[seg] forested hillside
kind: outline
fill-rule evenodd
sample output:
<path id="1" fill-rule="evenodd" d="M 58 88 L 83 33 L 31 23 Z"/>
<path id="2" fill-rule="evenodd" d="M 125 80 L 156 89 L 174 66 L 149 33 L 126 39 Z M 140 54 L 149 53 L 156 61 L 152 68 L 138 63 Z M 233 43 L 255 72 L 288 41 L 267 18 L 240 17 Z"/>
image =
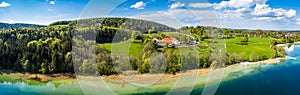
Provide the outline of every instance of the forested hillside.
<path id="1" fill-rule="evenodd" d="M 69 27 L 60 27 L 62 28 L 54 27 L 48 27 L 44 28 L 29 28 L 9 29 L 0 31 L 0 66 L 6 69 L 10 69 L 21 72 L 44 73 L 56 73 L 69 72 L 73 72 L 73 66 L 71 60 L 71 47 L 72 49 L 71 43 L 72 35 L 71 37 L 72 29 Z"/>
<path id="2" fill-rule="evenodd" d="M 18 23 L 14 24 L 0 23 L 0 29 L 4 29 L 15 28 L 35 28 L 44 27 L 42 25 L 30 24 L 26 24 Z"/>
<path id="3" fill-rule="evenodd" d="M 100 18 L 96 19 L 89 19 L 70 21 L 61 21 L 53 23 L 46 27 L 38 28 L 27 28 L 13 27 L 8 29 L 4 29 L 0 30 L 0 66 L 5 69 L 9 69 L 20 72 L 27 72 L 48 74 L 55 73 L 74 73 L 72 58 L 72 41 L 76 42 L 78 40 L 72 40 L 74 35 L 83 35 L 82 38 L 100 43 L 111 43 L 113 39 L 120 41 L 123 41 L 131 38 L 132 31 L 138 32 L 159 31 L 172 31 L 176 30 L 165 25 L 160 24 L 153 22 L 141 20 L 122 18 Z M 102 52 L 96 54 L 101 54 L 109 58 L 102 60 L 107 60 L 111 58 L 109 52 L 104 52 L 107 50 L 99 50 Z M 113 38 L 117 33 L 122 35 L 122 38 Z M 81 68 L 81 63 L 78 64 Z"/>
<path id="4" fill-rule="evenodd" d="M 134 30 L 139 31 L 143 33 L 147 33 L 149 30 L 154 31 L 158 31 L 162 32 L 167 31 L 175 31 L 175 29 L 166 25 L 160 24 L 155 22 L 142 20 L 125 18 L 95 18 L 91 19 L 87 19 L 70 21 L 61 21 L 55 22 L 49 25 L 51 26 L 60 25 L 64 25 L 75 26 L 79 28 L 90 27 L 98 27 L 96 28 L 105 27 L 110 27 L 126 29 L 130 30 Z"/>
<path id="5" fill-rule="evenodd" d="M 276 51 L 273 57 L 281 56 L 280 54 L 282 51 L 273 46 L 279 43 L 287 43 L 297 41 L 299 41 L 299 34 L 295 33 L 278 31 L 246 30 L 228 29 L 224 29 L 213 27 L 202 26 L 192 27 L 183 27 L 176 30 L 168 26 L 148 21 L 124 18 L 95 18 L 93 19 L 89 19 L 70 21 L 62 21 L 53 23 L 46 27 L 36 28 L 18 28 L 0 29 L 0 67 L 4 69 L 8 69 L 20 72 L 26 72 L 47 74 L 60 73 L 74 73 L 74 70 L 78 70 L 78 73 L 98 74 L 107 75 L 114 74 L 128 70 L 133 70 L 139 73 L 163 73 L 163 72 L 175 74 L 175 73 L 183 70 L 207 68 L 216 63 L 210 53 L 214 51 L 209 45 L 216 42 L 210 42 L 212 31 L 221 31 L 222 35 L 221 38 L 231 39 L 237 37 L 242 37 L 244 39 L 236 43 L 232 42 L 235 45 L 246 45 L 252 42 L 248 41 L 248 37 L 262 37 L 266 39 L 270 39 L 270 43 L 266 43 L 268 48 L 272 48 L 272 51 Z M 199 45 L 196 45 L 197 50 L 185 49 L 186 55 L 180 55 L 177 48 L 172 48 L 164 47 L 161 51 L 152 39 L 168 37 L 164 32 L 172 32 L 172 31 L 190 35 L 195 38 L 194 40 L 201 42 Z M 123 55 L 111 54 L 111 46 L 107 45 L 116 42 L 128 43 L 129 41 L 133 41 L 133 47 L 129 50 L 135 54 Z M 228 53 L 228 57 L 226 63 L 228 65 L 244 61 L 255 61 L 269 58 L 258 55 L 258 57 L 254 56 L 246 57 L 238 59 L 236 54 Z M 87 55 L 81 55 L 84 57 L 95 57 L 96 62 L 82 59 L 77 59 L 78 56 L 74 56 L 73 49 L 76 49 L 77 53 L 85 53 L 86 49 L 95 49 L 95 54 Z M 150 65 L 151 60 L 164 60 L 165 64 L 159 64 L 155 68 L 151 68 Z M 96 46 L 91 46 L 87 43 L 93 43 L 96 42 Z M 83 47 L 71 47 L 77 44 Z M 155 56 L 153 58 L 152 53 L 159 53 Z M 124 61 L 128 57 L 129 63 Z M 120 47 L 125 47 L 122 43 Z M 199 54 L 194 51 L 201 52 Z M 119 35 L 118 38 L 114 36 Z M 160 59 L 164 57 L 166 59 Z M 193 61 L 197 59 L 199 61 Z M 86 48 L 84 46 L 90 47 Z"/>

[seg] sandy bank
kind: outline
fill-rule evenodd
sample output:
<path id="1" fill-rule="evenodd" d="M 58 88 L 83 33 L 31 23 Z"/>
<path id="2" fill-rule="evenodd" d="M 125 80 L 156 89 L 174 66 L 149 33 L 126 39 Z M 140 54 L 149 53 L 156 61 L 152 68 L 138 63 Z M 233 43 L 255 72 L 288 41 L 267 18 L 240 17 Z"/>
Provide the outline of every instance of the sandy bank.
<path id="1" fill-rule="evenodd" d="M 60 80 L 75 79 L 76 77 L 76 76 L 72 74 L 46 74 L 48 75 L 42 74 L 34 74 L 24 73 L 26 74 L 22 73 L 16 73 L 10 70 L 0 70 L 0 76 L 5 76 L 10 77 L 17 80 L 34 80 L 42 82 L 45 82 L 43 83 L 56 80 Z"/>
<path id="2" fill-rule="evenodd" d="M 72 79 L 76 78 L 76 76 L 72 74 L 53 74 L 49 75 L 39 74 L 25 74 L 24 77 L 26 77 L 28 79 L 37 80 L 41 82 L 47 82 L 55 80 L 61 80 Z"/>
<path id="3" fill-rule="evenodd" d="M 293 42 L 295 43 L 290 43 L 282 44 L 278 44 L 275 46 L 280 47 L 285 47 L 289 45 L 290 44 L 300 44 L 300 42 Z"/>
<path id="4" fill-rule="evenodd" d="M 288 58 L 277 58 L 275 59 L 270 59 L 256 62 L 242 62 L 239 64 L 246 65 L 259 64 L 265 63 L 266 64 L 276 64 L 280 62 L 280 60 L 284 60 Z"/>
<path id="5" fill-rule="evenodd" d="M 203 69 L 184 71 L 186 72 L 180 72 L 175 75 L 169 74 L 141 74 L 125 75 L 121 75 L 123 74 L 118 75 L 102 76 L 101 78 L 105 81 L 113 83 L 122 84 L 127 82 L 131 82 L 141 84 L 150 84 L 154 82 L 157 84 L 166 83 L 172 81 L 177 80 L 182 77 L 195 77 L 204 76 L 208 76 L 211 71 L 216 69 L 211 69 L 207 68 L 209 69 Z M 256 62 L 243 62 L 224 67 L 219 69 L 224 69 L 224 72 L 233 71 L 230 69 L 236 68 L 234 67 L 239 67 L 239 65 L 244 65 L 263 64 L 276 64 L 280 62 L 280 60 L 284 60 L 288 58 L 278 58 L 274 59 L 270 59 L 262 61 Z M 158 79 L 160 80 L 155 80 Z"/>

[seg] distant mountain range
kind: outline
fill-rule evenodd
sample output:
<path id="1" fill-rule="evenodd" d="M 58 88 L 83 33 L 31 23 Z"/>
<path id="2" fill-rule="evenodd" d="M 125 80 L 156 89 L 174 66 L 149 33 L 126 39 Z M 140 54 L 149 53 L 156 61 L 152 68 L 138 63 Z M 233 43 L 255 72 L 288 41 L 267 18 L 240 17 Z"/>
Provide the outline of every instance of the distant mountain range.
<path id="1" fill-rule="evenodd" d="M 16 23 L 15 24 L 1 23 L 0 21 L 0 29 L 4 29 L 15 28 L 24 28 L 22 27 L 30 28 L 34 28 L 45 27 L 43 25 L 31 24 Z"/>

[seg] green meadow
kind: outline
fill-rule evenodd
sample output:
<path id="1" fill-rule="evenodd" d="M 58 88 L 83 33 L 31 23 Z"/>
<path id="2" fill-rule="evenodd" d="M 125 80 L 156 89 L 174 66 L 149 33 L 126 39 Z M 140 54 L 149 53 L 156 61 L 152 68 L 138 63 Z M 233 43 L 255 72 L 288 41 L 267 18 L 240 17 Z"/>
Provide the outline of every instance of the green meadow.
<path id="1" fill-rule="evenodd" d="M 123 54 L 127 56 L 133 55 L 134 57 L 138 57 L 143 50 L 144 46 L 143 44 L 138 43 L 134 43 L 130 41 L 123 41 L 125 42 L 114 43 L 100 44 L 100 48 L 105 49 L 110 51 L 114 54 L 118 55 L 119 54 Z"/>
<path id="2" fill-rule="evenodd" d="M 237 38 L 226 39 L 226 53 L 235 53 L 239 55 L 244 55 L 245 58 L 249 58 L 250 55 L 256 53 L 254 54 L 258 54 L 260 56 L 265 56 L 269 58 L 271 58 L 272 54 L 274 54 L 276 51 L 272 49 L 271 48 L 271 42 L 274 40 L 278 40 L 274 38 L 258 38 L 260 37 L 253 38 L 249 38 L 248 45 L 243 45 L 235 44 L 243 40 L 243 37 L 235 37 Z M 132 55 L 135 57 L 137 57 L 141 55 L 139 54 L 143 51 L 144 45 L 139 43 L 134 43 L 130 41 L 123 41 L 125 42 L 114 43 L 100 44 L 100 46 L 103 50 L 104 49 L 111 51 L 114 51 L 111 53 L 116 54 L 125 54 L 127 57 L 127 54 Z M 206 40 L 205 41 L 201 43 L 205 43 L 206 43 L 208 46 L 210 42 Z M 201 50 L 201 44 L 199 46 Z"/>
<path id="3" fill-rule="evenodd" d="M 271 48 L 271 42 L 277 39 L 271 38 L 249 38 L 248 45 L 239 45 L 235 43 L 242 41 L 243 37 L 237 37 L 239 38 L 226 39 L 226 49 L 227 53 L 236 53 L 240 55 L 244 55 L 247 59 L 251 54 L 255 53 L 261 56 L 268 56 L 266 57 L 271 58 L 272 54 L 274 54 L 276 51 L 272 49 Z"/>

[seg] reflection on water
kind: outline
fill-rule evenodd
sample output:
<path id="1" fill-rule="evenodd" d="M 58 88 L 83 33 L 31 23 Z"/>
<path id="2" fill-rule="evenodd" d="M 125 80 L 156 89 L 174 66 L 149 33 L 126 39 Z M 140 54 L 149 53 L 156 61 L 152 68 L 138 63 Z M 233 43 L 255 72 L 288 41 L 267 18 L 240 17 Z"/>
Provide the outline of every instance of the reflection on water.
<path id="1" fill-rule="evenodd" d="M 53 83 L 45 83 L 33 84 L 21 82 L 4 82 L 0 83 L 0 94 L 11 95 L 77 95 L 82 94 L 82 93 L 79 87 L 71 84 L 67 84 Z"/>

